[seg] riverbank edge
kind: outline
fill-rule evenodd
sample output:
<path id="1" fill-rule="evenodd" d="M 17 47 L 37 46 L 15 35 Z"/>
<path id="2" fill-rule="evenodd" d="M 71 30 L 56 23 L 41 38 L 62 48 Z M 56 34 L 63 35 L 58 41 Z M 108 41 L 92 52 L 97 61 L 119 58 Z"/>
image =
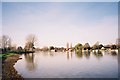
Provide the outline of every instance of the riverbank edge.
<path id="1" fill-rule="evenodd" d="M 19 74 L 18 73 L 15 69 L 14 66 L 17 61 L 21 59 L 21 58 L 18 57 L 21 55 L 17 54 L 15 54 L 13 55 L 8 57 L 3 61 L 2 62 L 2 80 L 14 80 L 12 79 L 17 80 L 24 80 L 24 78 Z"/>

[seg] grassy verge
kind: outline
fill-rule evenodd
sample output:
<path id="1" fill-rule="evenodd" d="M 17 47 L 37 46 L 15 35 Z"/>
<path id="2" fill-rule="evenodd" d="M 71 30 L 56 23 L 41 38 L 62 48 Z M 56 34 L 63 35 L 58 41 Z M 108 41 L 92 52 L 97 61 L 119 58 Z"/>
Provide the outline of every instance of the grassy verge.
<path id="1" fill-rule="evenodd" d="M 6 53 L 4 54 L 0 54 L 0 58 L 6 58 L 17 54 L 13 53 Z"/>

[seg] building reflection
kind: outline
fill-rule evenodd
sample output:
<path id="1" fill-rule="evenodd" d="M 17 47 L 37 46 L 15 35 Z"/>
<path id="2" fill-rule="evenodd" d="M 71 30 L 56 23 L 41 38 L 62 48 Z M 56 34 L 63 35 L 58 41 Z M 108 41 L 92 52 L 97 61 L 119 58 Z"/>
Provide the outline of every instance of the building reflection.
<path id="1" fill-rule="evenodd" d="M 33 53 L 28 53 L 24 54 L 24 55 L 26 63 L 26 67 L 29 71 L 33 71 L 34 70 L 36 66 L 34 62 L 34 57 L 35 57 Z"/>

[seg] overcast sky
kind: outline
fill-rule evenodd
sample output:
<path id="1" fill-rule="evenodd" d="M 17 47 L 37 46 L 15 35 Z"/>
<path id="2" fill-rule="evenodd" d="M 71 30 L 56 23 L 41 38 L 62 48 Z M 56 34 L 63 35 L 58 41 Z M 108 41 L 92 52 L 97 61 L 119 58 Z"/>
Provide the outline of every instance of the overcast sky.
<path id="1" fill-rule="evenodd" d="M 48 2 L 38 2 L 40 3 L 31 2 L 33 3 L 27 2 L 16 3 L 18 2 L 14 3 L 2 3 L 2 16 L 3 34 L 8 35 L 12 38 L 13 43 L 22 46 L 24 46 L 26 36 L 31 33 L 36 35 L 38 39 L 37 43 L 39 47 L 52 45 L 55 46 L 66 46 L 67 42 L 71 43 L 74 45 L 78 43 L 82 43 L 83 45 L 87 42 L 91 45 L 92 45 L 98 41 L 103 44 L 115 43 L 118 36 L 118 3 L 116 2 L 98 2 L 100 3 L 94 2 L 90 2 L 92 3 L 86 2 L 70 2 L 61 2 L 55 3 L 57 2 L 52 3 Z"/>

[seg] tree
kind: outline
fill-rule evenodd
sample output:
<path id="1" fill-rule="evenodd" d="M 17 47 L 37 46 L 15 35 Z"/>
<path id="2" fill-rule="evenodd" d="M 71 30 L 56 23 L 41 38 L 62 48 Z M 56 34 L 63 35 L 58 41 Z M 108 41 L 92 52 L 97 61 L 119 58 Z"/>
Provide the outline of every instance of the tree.
<path id="1" fill-rule="evenodd" d="M 101 43 L 98 48 L 101 49 L 103 47 L 104 47 Z"/>
<path id="2" fill-rule="evenodd" d="M 12 51 L 16 51 L 17 49 L 17 44 L 13 44 L 11 48 Z"/>
<path id="3" fill-rule="evenodd" d="M 50 50 L 54 50 L 54 47 L 52 46 L 49 47 Z"/>
<path id="4" fill-rule="evenodd" d="M 99 49 L 99 42 L 97 41 L 93 46 L 92 48 L 95 50 L 95 49 Z"/>
<path id="5" fill-rule="evenodd" d="M 30 42 L 34 44 L 37 40 L 37 39 L 36 35 L 32 34 L 30 34 L 26 37 L 26 41 L 29 42 Z"/>
<path id="6" fill-rule="evenodd" d="M 23 50 L 21 46 L 20 45 L 17 49 L 18 51 L 22 51 Z"/>
<path id="7" fill-rule="evenodd" d="M 89 51 L 90 47 L 89 43 L 85 43 L 84 48 L 84 50 L 88 49 Z"/>
<path id="8" fill-rule="evenodd" d="M 1 46 L 2 48 L 6 48 L 11 47 L 11 38 L 9 36 L 5 35 L 3 35 L 0 42 L 1 42 Z"/>
<path id="9" fill-rule="evenodd" d="M 50 49 L 46 46 L 42 48 L 42 51 L 48 51 Z"/>
<path id="10" fill-rule="evenodd" d="M 2 53 L 5 53 L 11 50 L 11 38 L 9 36 L 5 35 L 3 35 L 0 40 L 0 48 L 3 48 L 1 49 Z"/>
<path id="11" fill-rule="evenodd" d="M 117 47 L 114 43 L 112 46 L 111 44 L 111 49 L 116 49 Z"/>
<path id="12" fill-rule="evenodd" d="M 25 50 L 32 50 L 33 51 L 36 40 L 37 42 L 37 37 L 33 34 L 31 34 L 27 36 L 26 39 Z"/>
<path id="13" fill-rule="evenodd" d="M 75 50 L 82 50 L 82 44 L 78 43 L 79 44 L 75 45 L 75 48 L 74 46 Z"/>

